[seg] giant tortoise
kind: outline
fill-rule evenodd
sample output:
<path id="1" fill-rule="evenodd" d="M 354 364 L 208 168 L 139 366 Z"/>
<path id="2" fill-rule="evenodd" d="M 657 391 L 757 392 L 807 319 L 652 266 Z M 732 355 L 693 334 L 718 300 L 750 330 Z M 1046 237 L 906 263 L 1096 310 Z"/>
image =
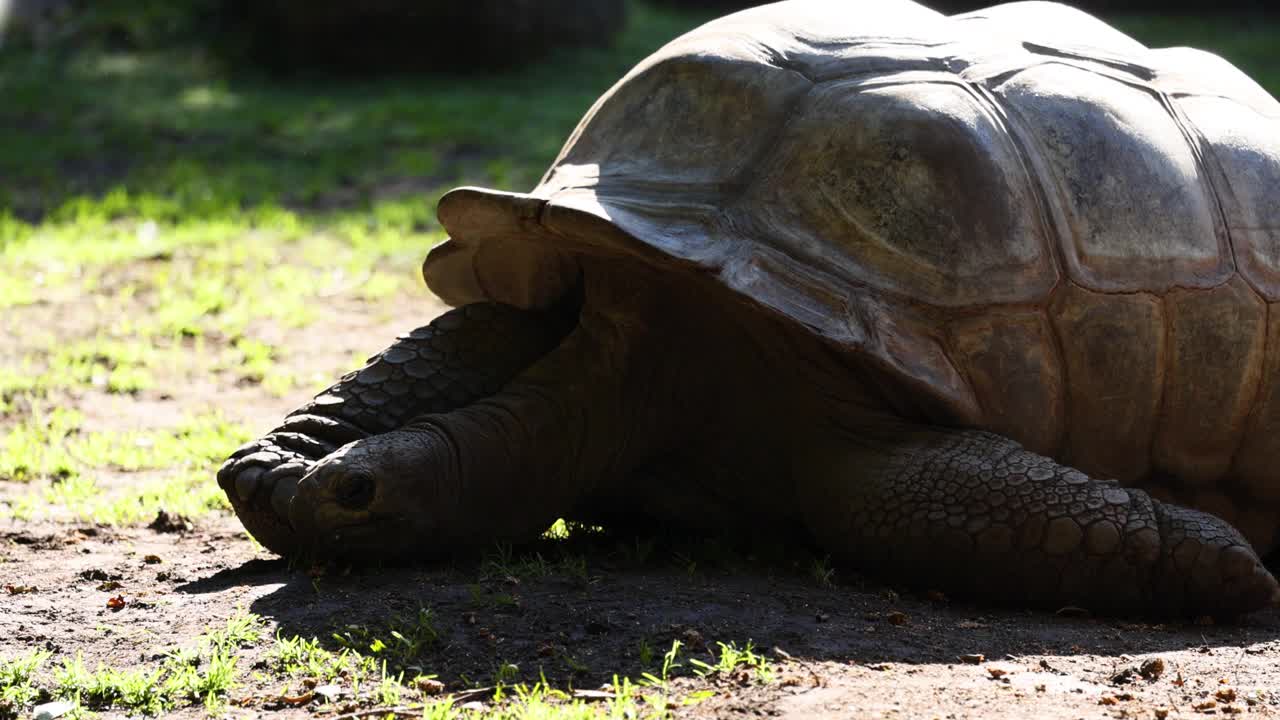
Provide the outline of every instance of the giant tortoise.
<path id="1" fill-rule="evenodd" d="M 1278 547 L 1280 497 L 1280 103 L 1221 57 L 1186 48 L 1151 50 L 1089 15 L 1059 4 L 1025 1 L 948 18 L 907 0 L 791 0 L 732 14 L 676 39 L 637 66 L 591 107 L 540 184 L 529 194 L 461 187 L 442 197 L 437 214 L 450 239 L 430 252 L 422 271 L 431 290 L 457 308 L 405 336 L 229 459 L 218 475 L 245 527 L 276 553 L 325 557 L 422 553 L 537 535 L 555 518 L 637 518 L 708 532 L 760 524 L 795 530 L 854 566 L 933 588 L 1040 606 L 1075 605 L 1112 613 L 1235 614 L 1277 603 L 1280 587 L 1258 558 Z"/>

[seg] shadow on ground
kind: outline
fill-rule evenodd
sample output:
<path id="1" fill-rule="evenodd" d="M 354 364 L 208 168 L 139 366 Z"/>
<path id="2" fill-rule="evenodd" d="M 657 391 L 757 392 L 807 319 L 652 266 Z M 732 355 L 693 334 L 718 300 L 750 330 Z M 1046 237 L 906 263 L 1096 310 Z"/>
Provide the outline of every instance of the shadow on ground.
<path id="1" fill-rule="evenodd" d="M 637 677 L 653 668 L 676 639 L 695 657 L 705 656 L 718 642 L 755 645 L 780 657 L 811 663 L 944 665 L 962 663 L 978 654 L 990 659 L 1092 656 L 1114 673 L 1128 656 L 1187 651 L 1208 657 L 1217 647 L 1252 648 L 1255 655 L 1280 651 L 1280 613 L 1261 613 L 1220 625 L 1210 622 L 1157 624 L 1121 619 L 1084 617 L 984 606 L 950 600 L 936 592 L 904 592 L 839 570 L 832 585 L 824 588 L 813 567 L 778 568 L 760 562 L 735 568 L 700 570 L 685 556 L 686 568 L 658 567 L 639 568 L 599 550 L 557 557 L 548 549 L 514 560 L 485 560 L 460 559 L 452 566 L 361 568 L 325 573 L 290 570 L 284 561 L 253 560 L 178 587 L 181 592 L 212 593 L 239 586 L 276 587 L 254 599 L 249 609 L 277 623 L 283 635 L 315 636 L 335 649 L 334 632 L 349 626 L 387 628 L 427 607 L 437 639 L 421 656 L 422 664 L 448 681 L 486 684 L 506 664 L 519 666 L 522 680 L 532 682 L 544 676 L 555 684 L 591 688 L 610 681 L 615 673 Z"/>

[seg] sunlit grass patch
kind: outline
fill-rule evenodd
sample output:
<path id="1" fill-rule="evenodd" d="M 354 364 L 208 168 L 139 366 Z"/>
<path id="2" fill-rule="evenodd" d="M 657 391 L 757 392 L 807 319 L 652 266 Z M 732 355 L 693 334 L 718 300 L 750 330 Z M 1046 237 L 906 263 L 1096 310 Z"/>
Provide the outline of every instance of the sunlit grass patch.
<path id="1" fill-rule="evenodd" d="M 51 656 L 49 651 L 32 650 L 25 654 L 8 659 L 0 659 L 0 718 L 16 718 L 22 709 L 34 701 L 39 695 L 39 690 L 35 683 L 35 674 Z"/>
<path id="2" fill-rule="evenodd" d="M 203 706 L 212 713 L 225 713 L 233 704 L 258 711 L 305 706 L 316 712 L 358 712 L 364 717 L 392 711 L 445 720 L 515 720 L 520 717 L 553 720 L 668 719 L 675 708 L 700 702 L 713 694 L 704 681 L 749 670 L 759 683 L 772 680 L 769 663 L 748 644 L 744 651 L 724 642 L 716 664 L 680 661 L 685 648 L 677 640 L 663 656 L 660 667 L 635 679 L 615 675 L 611 684 L 587 694 L 554 687 L 544 679 L 531 683 L 519 683 L 520 669 L 509 663 L 500 663 L 490 686 L 447 686 L 417 665 L 398 669 L 387 647 L 378 642 L 394 624 L 407 643 L 431 635 L 424 647 L 435 643 L 430 611 L 369 630 L 358 641 L 330 651 L 319 640 L 277 634 L 263 647 L 266 626 L 261 617 L 238 609 L 229 619 L 206 629 L 193 643 L 154 654 L 155 660 L 129 666 L 98 663 L 92 670 L 79 653 L 57 656 L 44 650 L 0 660 L 0 718 L 19 717 L 37 702 L 68 701 L 76 714 L 121 710 L 133 715 L 157 716 L 188 707 Z M 245 669 L 248 652 L 263 658 L 251 672 Z M 679 671 L 689 666 L 696 671 L 689 679 L 676 684 Z"/>
<path id="3" fill-rule="evenodd" d="M 261 620 L 258 616 L 241 611 L 229 618 L 224 627 L 211 629 L 200 636 L 195 645 L 170 651 L 158 664 L 128 669 L 122 669 L 99 664 L 95 670 L 89 671 L 79 654 L 61 660 L 61 666 L 55 671 L 53 686 L 43 692 L 50 697 L 74 701 L 79 705 L 95 710 L 119 709 L 151 716 L 185 705 L 202 704 L 212 712 L 225 705 L 227 693 L 238 685 L 238 650 L 258 642 L 261 637 Z"/>
<path id="4" fill-rule="evenodd" d="M 95 431 L 83 427 L 84 417 L 76 410 L 58 407 L 46 414 L 33 417 L 12 428 L 0 441 L 0 479 L 25 480 L 40 478 L 62 479 L 79 474 L 82 469 L 112 469 L 126 471 L 167 468 L 206 467 L 220 460 L 250 437 L 246 428 L 217 414 L 196 416 L 175 427 L 152 430 L 120 431 Z"/>
<path id="5" fill-rule="evenodd" d="M 718 651 L 715 661 L 711 663 L 692 657 L 689 662 L 693 667 L 695 673 L 702 677 L 720 677 L 731 678 L 743 670 L 758 683 L 771 683 L 775 678 L 775 672 L 767 657 L 757 652 L 753 644 L 749 640 L 744 647 L 739 649 L 735 642 L 727 643 L 717 642 Z"/>
<path id="6" fill-rule="evenodd" d="M 6 501 L 7 511 L 0 505 L 0 514 L 26 520 L 45 517 L 73 518 L 120 525 L 151 521 L 161 509 L 194 519 L 213 511 L 229 509 L 225 496 L 213 480 L 214 471 L 223 458 L 251 436 L 245 428 L 216 414 L 193 417 L 175 427 L 132 431 L 94 431 L 83 428 L 84 417 L 74 409 L 56 408 L 46 414 L 37 415 L 9 429 L 0 440 L 0 479 L 29 483 L 30 490 Z M 163 475 L 106 489 L 98 482 L 98 471 L 123 472 L 162 470 Z"/>

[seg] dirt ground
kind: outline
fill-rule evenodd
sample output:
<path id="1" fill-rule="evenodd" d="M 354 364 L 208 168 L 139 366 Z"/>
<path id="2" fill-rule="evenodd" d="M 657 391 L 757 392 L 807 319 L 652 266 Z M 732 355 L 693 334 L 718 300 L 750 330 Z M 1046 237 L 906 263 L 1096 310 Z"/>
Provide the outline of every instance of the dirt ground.
<path id="1" fill-rule="evenodd" d="M 752 641 L 767 652 L 777 672 L 772 684 L 720 680 L 713 698 L 676 712 L 686 717 L 883 718 L 1148 718 L 1232 714 L 1280 716 L 1280 616 L 1273 611 L 1232 624 L 1157 625 L 975 607 L 933 595 L 902 594 L 859 578 L 824 588 L 802 573 L 641 570 L 611 568 L 607 553 L 589 554 L 586 578 L 566 575 L 478 580 L 473 566 L 364 569 L 320 576 L 293 569 L 248 542 L 232 517 L 215 517 L 186 532 L 39 523 L 0 528 L 0 583 L 36 585 L 36 592 L 0 595 L 0 657 L 38 646 L 60 653 L 82 651 L 87 665 L 145 662 L 164 649 L 186 645 L 202 630 L 242 608 L 258 614 L 283 634 L 324 637 L 332 628 L 430 607 L 441 640 L 430 654 L 431 669 L 455 690 L 490 676 L 499 663 L 514 663 L 529 682 L 541 671 L 555 684 L 594 689 L 616 672 L 640 675 L 636 649 L 645 641 L 662 650 L 679 638 L 696 658 L 712 640 Z M 272 708 L 252 698 L 272 694 L 271 684 L 248 681 L 232 695 L 249 707 L 231 707 L 230 715 L 249 717 Z M 124 608 L 108 609 L 108 598 L 123 595 Z M 508 599 L 498 604 L 476 600 L 497 595 Z M 283 715 L 304 716 L 311 711 L 291 708 Z"/>
<path id="2" fill-rule="evenodd" d="M 243 650 L 239 680 L 226 715 L 336 716 L 339 706 L 280 707 L 288 682 L 267 668 L 272 635 L 317 637 L 331 650 L 333 629 L 429 610 L 438 637 L 423 664 L 455 693 L 490 684 L 497 668 L 516 665 L 512 681 L 531 683 L 544 677 L 556 688 L 596 689 L 618 676 L 637 678 L 677 639 L 686 647 L 674 686 L 676 694 L 712 689 L 709 699 L 674 710 L 677 717 L 884 718 L 1172 718 L 1212 715 L 1280 716 L 1280 614 L 1271 611 L 1228 624 L 1156 625 L 1062 614 L 995 609 L 951 601 L 937 593 L 905 593 L 839 568 L 831 584 L 799 560 L 789 567 L 743 559 L 730 567 L 674 557 L 669 548 L 639 561 L 615 540 L 594 541 L 572 553 L 574 571 L 547 549 L 547 572 L 505 574 L 481 557 L 422 567 L 371 567 L 321 573 L 289 566 L 252 543 L 231 514 L 214 512 L 185 527 L 110 527 L 69 520 L 0 522 L 0 659 L 42 647 L 64 658 L 81 652 L 86 666 L 138 667 L 153 663 L 239 612 L 254 612 L 266 621 L 265 641 Z M 175 409 L 215 405 L 264 432 L 300 397 L 274 398 L 217 380 L 177 384 L 131 397 L 81 396 L 77 404 L 95 426 L 128 428 L 164 421 Z M 299 353 L 279 360 L 295 371 L 336 376 L 354 355 L 371 352 L 406 326 L 405 319 L 354 307 L 276 342 Z M 691 676 L 689 658 L 712 660 L 716 642 L 750 642 L 768 656 L 775 679 L 763 684 L 744 676 L 704 680 Z M 103 473 L 98 479 L 105 486 L 137 482 L 137 473 Z M 420 307 L 423 322 L 443 307 L 429 300 Z M 198 705 L 175 714 L 192 717 L 207 715 Z"/>

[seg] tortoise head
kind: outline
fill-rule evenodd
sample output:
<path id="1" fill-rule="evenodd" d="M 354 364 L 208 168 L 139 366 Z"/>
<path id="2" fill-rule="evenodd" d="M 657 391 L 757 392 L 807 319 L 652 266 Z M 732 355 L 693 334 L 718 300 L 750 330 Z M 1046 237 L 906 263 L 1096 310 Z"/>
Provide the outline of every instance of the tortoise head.
<path id="1" fill-rule="evenodd" d="M 440 499 L 440 489 L 447 486 L 455 465 L 448 444 L 438 432 L 420 428 L 406 428 L 349 443 L 316 463 L 301 481 L 289 508 L 289 521 L 297 533 L 324 554 L 351 555 L 374 551 L 392 556 L 403 555 L 428 547 L 433 534 L 431 509 Z"/>

